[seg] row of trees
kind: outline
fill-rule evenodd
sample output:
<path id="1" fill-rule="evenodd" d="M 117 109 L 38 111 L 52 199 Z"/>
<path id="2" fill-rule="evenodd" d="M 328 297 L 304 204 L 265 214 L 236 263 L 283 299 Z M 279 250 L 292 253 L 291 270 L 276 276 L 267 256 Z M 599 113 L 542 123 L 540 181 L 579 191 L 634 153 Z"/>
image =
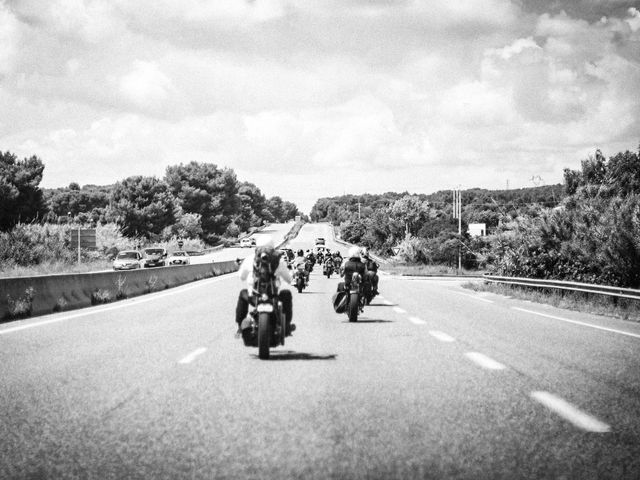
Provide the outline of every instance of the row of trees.
<path id="1" fill-rule="evenodd" d="M 462 235 L 458 236 L 458 220 L 453 218 L 452 191 L 443 191 L 428 195 L 411 195 L 407 193 L 388 193 L 380 195 L 351 195 L 319 199 L 311 212 L 311 219 L 329 221 L 340 226 L 341 236 L 348 241 L 366 246 L 382 254 L 391 255 L 394 247 L 399 249 L 398 257 L 406 261 L 427 263 L 456 265 L 460 249 L 465 267 L 478 266 L 499 274 L 538 278 L 550 278 L 606 284 L 634 288 L 640 287 L 640 152 L 621 152 L 607 159 L 599 150 L 584 160 L 579 170 L 565 169 L 563 184 L 525 189 L 492 191 L 480 189 L 462 191 Z M 471 238 L 466 232 L 469 223 L 486 223 L 489 236 Z"/>
<path id="2" fill-rule="evenodd" d="M 508 275 L 572 280 L 634 288 L 640 287 L 640 153 L 625 151 L 607 159 L 599 150 L 594 155 L 583 161 L 580 170 L 566 169 L 564 174 L 567 196 L 559 208 L 548 210 L 536 218 L 527 217 L 519 218 L 507 236 L 503 235 L 500 245 L 496 245 L 495 271 Z"/>
<path id="3" fill-rule="evenodd" d="M 393 247 L 400 247 L 400 257 L 408 261 L 455 265 L 461 240 L 465 263 L 469 265 L 477 265 L 480 261 L 478 241 L 464 233 L 461 239 L 458 233 L 458 221 L 453 214 L 453 196 L 451 191 L 440 191 L 429 195 L 390 192 L 378 195 L 351 195 L 318 199 L 311 212 L 311 220 L 328 221 L 340 226 L 341 235 L 346 240 L 366 246 L 382 254 L 391 255 Z M 462 231 L 467 232 L 468 223 L 485 223 L 489 231 L 496 232 L 503 224 L 508 223 L 521 216 L 539 216 L 545 209 L 557 206 L 565 196 L 563 186 L 559 184 L 525 189 L 491 191 L 477 188 L 462 191 Z"/>
<path id="4" fill-rule="evenodd" d="M 239 181 L 232 169 L 218 168 L 215 164 L 194 162 L 167 167 L 164 178 L 145 176 L 133 176 L 109 186 L 86 185 L 82 188 L 76 183 L 71 183 L 68 187 L 42 191 L 39 186 L 44 168 L 43 162 L 36 157 L 20 160 L 10 152 L 0 153 L 0 231 L 9 231 L 19 222 L 46 221 L 57 223 L 71 220 L 85 224 L 117 223 L 128 237 L 144 237 L 156 240 L 173 236 L 188 238 L 199 238 L 210 244 L 216 243 L 223 237 L 236 237 L 241 232 L 268 222 L 285 222 L 300 214 L 295 205 L 276 196 L 267 199 L 255 184 Z"/>

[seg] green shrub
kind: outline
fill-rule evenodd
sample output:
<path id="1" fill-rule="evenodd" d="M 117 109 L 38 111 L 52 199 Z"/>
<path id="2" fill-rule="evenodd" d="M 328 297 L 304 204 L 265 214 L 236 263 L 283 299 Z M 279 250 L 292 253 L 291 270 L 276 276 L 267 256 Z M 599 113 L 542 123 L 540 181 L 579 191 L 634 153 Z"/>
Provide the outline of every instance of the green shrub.
<path id="1" fill-rule="evenodd" d="M 92 293 L 91 300 L 92 305 L 102 304 L 111 302 L 113 298 L 111 293 L 109 290 L 101 289 L 97 289 Z"/>
<path id="2" fill-rule="evenodd" d="M 56 304 L 54 307 L 54 312 L 60 312 L 65 310 L 68 304 L 67 300 L 63 297 L 59 297 L 56 302 Z"/>
<path id="3" fill-rule="evenodd" d="M 8 307 L 8 317 L 12 319 L 25 318 L 30 316 L 32 311 L 32 307 L 35 291 L 32 287 L 28 287 L 25 291 L 24 295 L 14 300 L 10 295 L 7 295 Z"/>

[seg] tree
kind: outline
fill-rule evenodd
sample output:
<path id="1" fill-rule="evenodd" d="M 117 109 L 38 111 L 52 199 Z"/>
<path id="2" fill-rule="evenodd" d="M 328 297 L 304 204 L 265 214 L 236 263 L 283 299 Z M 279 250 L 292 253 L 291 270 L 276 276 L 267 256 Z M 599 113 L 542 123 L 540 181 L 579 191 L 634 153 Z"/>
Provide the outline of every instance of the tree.
<path id="1" fill-rule="evenodd" d="M 72 182 L 67 189 L 63 188 L 47 191 L 49 211 L 53 213 L 56 217 L 63 217 L 69 214 L 76 219 L 85 218 L 89 221 L 96 223 L 103 218 L 110 199 L 109 187 L 84 186 L 81 190 L 77 183 Z"/>
<path id="2" fill-rule="evenodd" d="M 300 213 L 296 205 L 288 201 L 284 201 L 282 206 L 283 210 L 283 214 L 282 221 L 285 222 L 289 220 L 295 219 L 296 216 L 300 214 Z"/>
<path id="3" fill-rule="evenodd" d="M 178 200 L 179 205 L 187 213 L 197 213 L 201 215 L 201 220 L 204 237 L 211 243 L 215 242 L 225 231 L 228 226 L 241 211 L 241 200 L 238 194 L 238 184 L 235 173 L 230 169 L 219 169 L 215 164 L 192 162 L 185 165 L 171 166 L 166 169 L 165 179 L 172 193 Z"/>
<path id="4" fill-rule="evenodd" d="M 34 156 L 19 161 L 17 156 L 9 152 L 4 153 L 0 152 L 0 231 L 8 231 L 20 222 L 29 222 L 44 215 L 46 211 L 42 192 L 39 187 L 44 169 L 44 164 L 38 157 Z"/>
<path id="5" fill-rule="evenodd" d="M 624 196 L 635 194 L 640 194 L 640 154 L 627 151 L 610 158 L 607 167 L 607 183 L 614 187 L 616 194 Z"/>
<path id="6" fill-rule="evenodd" d="M 275 196 L 267 199 L 267 209 L 273 217 L 275 222 L 282 222 L 284 215 L 284 208 L 283 201 L 280 196 Z"/>
<path id="7" fill-rule="evenodd" d="M 404 223 L 406 234 L 415 234 L 420 227 L 420 223 L 429 216 L 429 204 L 418 197 L 414 195 L 405 195 L 405 196 L 393 203 L 390 214 Z"/>
<path id="8" fill-rule="evenodd" d="M 244 182 L 239 185 L 238 192 L 241 204 L 241 211 L 238 217 L 235 221 L 236 227 L 245 231 L 252 226 L 256 227 L 261 225 L 264 219 L 269 221 L 273 221 L 272 215 L 268 212 L 266 198 L 262 193 L 258 187 L 248 182 Z"/>
<path id="9" fill-rule="evenodd" d="M 119 182 L 114 186 L 111 196 L 109 209 L 111 214 L 118 224 L 122 226 L 123 233 L 129 237 L 140 236 L 150 237 L 161 233 L 164 228 L 173 224 L 175 220 L 174 210 L 175 202 L 166 183 L 154 177 L 133 176 Z"/>

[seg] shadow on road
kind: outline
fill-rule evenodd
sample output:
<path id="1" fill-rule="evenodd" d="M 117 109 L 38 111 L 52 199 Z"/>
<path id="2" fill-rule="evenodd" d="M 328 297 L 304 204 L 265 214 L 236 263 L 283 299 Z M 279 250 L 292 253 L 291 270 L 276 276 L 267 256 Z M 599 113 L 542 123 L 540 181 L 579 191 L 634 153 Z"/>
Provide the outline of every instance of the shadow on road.
<path id="1" fill-rule="evenodd" d="M 335 360 L 337 356 L 336 354 L 321 355 L 309 353 L 290 351 L 278 351 L 274 350 L 270 352 L 270 360 L 278 361 L 295 360 Z M 258 359 L 258 355 L 253 355 L 254 358 Z"/>
<path id="2" fill-rule="evenodd" d="M 395 323 L 395 321 L 391 320 L 378 319 L 374 319 L 358 318 L 357 322 L 350 322 L 347 320 L 345 320 L 341 323 Z"/>

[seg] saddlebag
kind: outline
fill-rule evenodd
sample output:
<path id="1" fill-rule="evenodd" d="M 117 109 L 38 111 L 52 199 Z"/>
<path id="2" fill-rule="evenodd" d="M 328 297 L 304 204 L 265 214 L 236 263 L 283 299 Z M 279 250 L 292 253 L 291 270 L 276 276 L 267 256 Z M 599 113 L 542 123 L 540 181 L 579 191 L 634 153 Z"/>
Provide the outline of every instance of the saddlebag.
<path id="1" fill-rule="evenodd" d="M 348 296 L 344 289 L 341 291 L 339 291 L 333 294 L 332 299 L 334 311 L 337 313 L 343 313 L 346 311 L 348 303 Z"/>

